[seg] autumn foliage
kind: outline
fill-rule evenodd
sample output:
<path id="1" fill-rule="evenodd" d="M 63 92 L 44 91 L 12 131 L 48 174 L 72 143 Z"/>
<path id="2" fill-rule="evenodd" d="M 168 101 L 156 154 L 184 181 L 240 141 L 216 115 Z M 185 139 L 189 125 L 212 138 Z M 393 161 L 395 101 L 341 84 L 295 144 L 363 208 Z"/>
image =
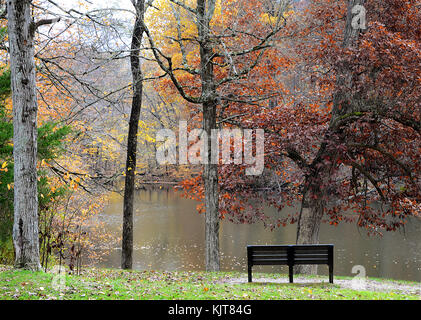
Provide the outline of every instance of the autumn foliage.
<path id="1" fill-rule="evenodd" d="M 335 225 L 343 221 L 356 223 L 370 233 L 395 230 L 406 224 L 409 216 L 420 216 L 420 119 L 421 83 L 420 8 L 416 1 L 389 1 L 366 1 L 367 29 L 362 31 L 357 44 L 346 48 L 342 47 L 348 1 L 312 1 L 303 6 L 296 7 L 275 47 L 267 50 L 265 57 L 252 73 L 231 91 L 229 87 L 223 89 L 236 97 L 251 93 L 251 87 L 260 93 L 277 92 L 276 105 L 266 98 L 256 104 L 231 102 L 224 109 L 225 117 L 235 116 L 232 121 L 227 121 L 226 126 L 265 129 L 265 173 L 259 178 L 245 176 L 244 166 L 220 166 L 220 216 L 236 222 L 247 223 L 263 220 L 267 226 L 274 228 L 298 221 L 301 206 L 297 206 L 297 214 L 277 218 L 264 216 L 263 209 L 266 204 L 280 210 L 285 206 L 300 204 L 305 208 L 313 197 L 323 196 L 327 204 L 324 209 L 326 222 Z M 195 193 L 194 198 L 200 198 L 203 193 L 199 178 L 183 182 L 186 196 Z M 336 74 L 346 68 L 351 76 L 350 87 L 337 87 Z M 335 112 L 346 112 L 332 123 L 334 95 L 340 91 L 346 94 Z M 318 194 L 310 194 L 311 183 L 323 191 Z M 244 27 L 251 28 L 249 19 L 244 19 Z"/>

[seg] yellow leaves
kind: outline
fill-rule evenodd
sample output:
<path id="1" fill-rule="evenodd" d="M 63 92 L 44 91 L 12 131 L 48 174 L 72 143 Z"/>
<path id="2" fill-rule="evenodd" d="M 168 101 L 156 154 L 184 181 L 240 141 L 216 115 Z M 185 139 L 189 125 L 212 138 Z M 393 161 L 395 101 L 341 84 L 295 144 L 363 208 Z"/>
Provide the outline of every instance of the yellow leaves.
<path id="1" fill-rule="evenodd" d="M 268 13 L 265 13 L 261 15 L 260 20 L 263 23 L 269 24 L 271 25 L 275 25 L 279 19 L 278 18 L 277 16 L 274 16 Z M 295 12 L 294 10 L 290 10 L 283 13 L 283 17 L 286 18 L 294 14 Z"/>
<path id="2" fill-rule="evenodd" d="M 142 138 L 145 142 L 154 143 L 155 143 L 155 130 L 153 130 L 153 125 L 152 123 L 148 123 L 140 120 L 139 123 L 139 128 L 138 137 Z"/>
<path id="3" fill-rule="evenodd" d="M 45 166 L 50 167 L 50 164 L 45 160 L 47 159 L 42 159 L 41 162 L 40 166 L 42 167 Z"/>
<path id="4" fill-rule="evenodd" d="M 197 34 L 197 28 L 195 23 L 192 18 L 192 15 L 187 11 L 176 6 L 168 0 L 158 0 L 154 2 L 154 7 L 159 9 L 157 10 L 148 10 L 145 19 L 155 40 L 156 44 L 164 49 L 164 54 L 172 56 L 175 51 L 176 53 L 179 49 L 178 43 L 168 39 L 173 38 L 178 38 L 178 32 L 180 32 L 180 37 L 185 39 L 192 38 Z M 195 7 L 194 1 L 189 0 L 185 2 L 187 6 Z"/>
<path id="5" fill-rule="evenodd" d="M 70 180 L 70 186 L 73 190 L 77 190 L 79 185 L 78 186 L 78 182 L 77 184 L 73 179 L 71 182 Z"/>
<path id="6" fill-rule="evenodd" d="M 4 103 L 6 111 L 7 116 L 8 116 L 12 117 L 13 113 L 12 101 L 11 97 L 9 97 L 5 99 Z"/>
<path id="7" fill-rule="evenodd" d="M 7 167 L 8 163 L 6 160 L 4 163 L 3 161 L 2 167 L 1 165 L 0 171 L 8 172 L 8 168 Z"/>
<path id="8" fill-rule="evenodd" d="M 286 18 L 294 14 L 296 12 L 294 10 L 290 10 L 286 12 L 282 15 L 285 17 Z"/>
<path id="9" fill-rule="evenodd" d="M 276 22 L 276 17 L 274 17 L 267 13 L 263 14 L 262 14 L 260 18 L 260 21 L 264 23 L 273 24 Z"/>

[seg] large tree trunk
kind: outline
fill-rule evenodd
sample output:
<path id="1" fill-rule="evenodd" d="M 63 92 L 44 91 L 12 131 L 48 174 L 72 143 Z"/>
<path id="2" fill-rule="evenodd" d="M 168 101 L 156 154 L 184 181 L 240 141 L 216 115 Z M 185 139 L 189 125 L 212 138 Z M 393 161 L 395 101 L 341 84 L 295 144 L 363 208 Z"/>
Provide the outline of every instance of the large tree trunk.
<path id="1" fill-rule="evenodd" d="M 144 29 L 143 25 L 144 15 L 144 0 L 139 0 L 134 3 L 136 11 L 136 18 L 132 36 L 130 59 L 133 82 L 133 93 L 131 113 L 129 121 L 129 126 L 127 151 L 125 183 L 123 213 L 122 248 L 122 258 L 121 265 L 122 269 L 131 269 L 133 261 L 133 206 L 135 187 L 135 178 L 137 147 L 137 140 L 138 126 L 141 110 L 143 87 L 143 77 L 141 69 L 140 56 L 140 50 Z"/>
<path id="2" fill-rule="evenodd" d="M 331 169 L 326 165 L 322 163 L 323 156 L 332 152 L 326 148 L 325 142 L 320 149 L 315 161 L 311 164 L 313 168 L 318 167 L 317 164 L 323 164 L 307 179 L 308 187 L 307 191 L 304 197 L 307 197 L 309 207 L 302 209 L 299 219 L 297 229 L 297 244 L 315 244 L 319 243 L 319 231 L 326 203 L 324 190 L 327 186 L 320 187 L 321 181 L 325 180 Z M 333 103 L 332 116 L 329 129 L 336 132 L 336 120 L 348 113 L 352 111 L 352 107 L 351 98 L 348 93 L 351 85 L 352 74 L 348 67 L 344 66 L 338 71 L 336 83 L 336 91 L 333 97 Z M 346 48 L 356 44 L 361 30 L 352 28 L 352 22 L 353 16 L 352 9 L 357 5 L 364 5 L 365 0 L 349 0 L 348 5 L 347 19 L 345 24 L 344 37 L 342 47 Z M 295 268 L 295 273 L 312 274 L 317 274 L 317 265 L 300 265 Z"/>
<path id="3" fill-rule="evenodd" d="M 30 0 L 8 0 L 7 4 L 8 14 L 8 28 L 10 52 L 11 83 L 13 107 L 14 147 L 14 213 L 13 240 L 15 251 L 15 266 L 32 270 L 40 270 L 39 249 L 38 215 L 37 180 L 37 105 L 34 50 L 33 40 L 34 36 L 34 26 L 32 22 Z"/>
<path id="4" fill-rule="evenodd" d="M 203 128 L 207 135 L 208 139 L 208 153 L 203 173 L 205 200 L 205 253 L 206 271 L 219 271 L 220 267 L 219 244 L 219 204 L 218 173 L 218 164 L 211 164 L 211 130 L 216 128 L 216 118 L 217 96 L 215 84 L 216 83 L 212 61 L 213 51 L 213 45 L 210 38 L 210 21 L 213 15 L 215 5 L 215 1 L 197 0 L 197 21 L 200 49 L 200 55 L 201 67 L 200 71 L 202 87 L 202 97 L 206 101 L 202 104 L 203 110 Z"/>
<path id="5" fill-rule="evenodd" d="M 296 244 L 319 244 L 319 234 L 321 223 L 322 218 L 324 213 L 325 201 L 322 199 L 314 199 L 309 200 L 309 204 L 308 208 L 303 208 L 298 222 L 297 231 L 297 237 Z M 317 265 L 299 265 L 295 267 L 295 273 L 310 274 L 317 274 Z"/>

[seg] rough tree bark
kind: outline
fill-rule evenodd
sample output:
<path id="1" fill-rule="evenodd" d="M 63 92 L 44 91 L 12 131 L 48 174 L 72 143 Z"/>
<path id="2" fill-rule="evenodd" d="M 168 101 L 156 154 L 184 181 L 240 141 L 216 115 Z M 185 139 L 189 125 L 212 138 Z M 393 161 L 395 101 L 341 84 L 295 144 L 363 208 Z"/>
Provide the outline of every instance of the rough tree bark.
<path id="1" fill-rule="evenodd" d="M 31 0 L 11 0 L 7 2 L 8 18 L 8 27 L 10 54 L 11 82 L 13 107 L 14 147 L 14 213 L 13 240 L 15 251 L 15 267 L 33 270 L 40 270 L 38 228 L 37 168 L 37 104 L 35 70 L 33 37 L 35 29 L 31 14 Z"/>
<path id="2" fill-rule="evenodd" d="M 304 195 L 305 199 L 303 202 L 308 202 L 308 208 L 302 208 L 297 227 L 297 244 L 315 244 L 319 243 L 319 231 L 326 203 L 325 199 L 326 193 L 323 181 L 330 172 L 330 167 L 322 164 L 323 155 L 329 153 L 326 147 L 326 143 L 323 143 L 316 158 L 310 166 L 313 170 L 307 180 L 307 190 Z M 351 71 L 345 66 L 338 71 L 336 84 L 337 90 L 334 95 L 331 121 L 329 127 L 329 132 L 336 131 L 336 120 L 346 114 L 352 112 L 352 107 L 351 98 L 348 93 L 351 85 Z M 352 26 L 352 22 L 354 15 L 351 10 L 357 5 L 364 5 L 365 0 L 350 0 L 348 3 L 348 8 L 343 40 L 342 47 L 346 48 L 356 44 L 361 30 Z M 296 273 L 313 274 L 317 274 L 317 265 L 301 265 L 294 268 Z"/>
<path id="3" fill-rule="evenodd" d="M 322 197 L 323 193 L 319 190 L 318 192 L 309 192 L 311 198 L 308 201 L 308 207 L 302 209 L 298 223 L 297 230 L 297 237 L 296 244 L 319 244 L 319 234 L 321 222 L 323 216 L 326 203 Z M 308 274 L 317 274 L 317 265 L 299 265 L 295 267 L 295 273 Z"/>
<path id="4" fill-rule="evenodd" d="M 137 140 L 138 126 L 141 110 L 143 87 L 143 77 L 140 60 L 140 48 L 142 43 L 142 39 L 144 31 L 145 0 L 131 0 L 136 10 L 136 17 L 132 35 L 130 58 L 132 76 L 133 80 L 133 94 L 131 112 L 129 123 L 129 127 L 127 147 L 127 154 L 125 174 L 125 189 L 124 194 L 123 217 L 122 244 L 122 252 L 121 269 L 131 269 L 133 261 L 133 205 L 135 186 L 135 176 L 137 149 Z"/>
<path id="5" fill-rule="evenodd" d="M 210 22 L 214 12 L 215 5 L 215 1 L 197 0 L 197 21 L 200 49 L 200 59 L 201 63 L 200 72 L 202 87 L 202 98 L 205 101 L 202 103 L 203 113 L 203 128 L 209 138 L 211 137 L 212 129 L 216 129 L 216 118 L 217 96 L 212 58 L 213 52 L 213 47 L 210 38 Z M 220 267 L 219 244 L 219 200 L 218 177 L 218 164 L 211 164 L 211 139 L 208 139 L 208 151 L 207 160 L 204 164 L 203 176 L 205 197 L 204 201 L 205 207 L 205 262 L 207 271 L 219 271 Z"/>
<path id="6" fill-rule="evenodd" d="M 204 164 L 203 178 L 204 182 L 205 198 L 205 207 L 206 211 L 205 216 L 205 262 L 207 271 L 219 271 L 220 267 L 219 242 L 219 200 L 218 177 L 218 164 L 212 164 L 209 157 L 208 163 Z M 203 104 L 203 127 L 209 138 L 211 136 L 211 130 L 216 128 L 216 103 L 214 102 Z M 208 150 L 211 150 L 210 143 L 211 145 L 210 139 L 209 139 Z"/>

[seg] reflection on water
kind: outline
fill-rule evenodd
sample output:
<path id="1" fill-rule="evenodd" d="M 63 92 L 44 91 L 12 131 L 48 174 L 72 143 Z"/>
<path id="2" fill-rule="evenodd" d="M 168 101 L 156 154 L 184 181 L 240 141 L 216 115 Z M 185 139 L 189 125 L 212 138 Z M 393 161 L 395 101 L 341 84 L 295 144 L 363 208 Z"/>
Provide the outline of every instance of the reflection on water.
<path id="1" fill-rule="evenodd" d="M 137 193 L 135 204 L 134 231 L 134 268 L 138 270 L 204 270 L 204 217 L 196 212 L 196 202 L 181 198 L 171 190 L 142 190 Z M 369 237 L 354 225 L 344 223 L 337 226 L 323 225 L 320 232 L 320 243 L 331 243 L 335 245 L 335 275 L 354 276 L 351 272 L 353 265 L 361 265 L 365 267 L 367 276 L 417 281 L 421 281 L 421 219 L 412 219 L 404 232 L 387 233 L 382 237 Z M 261 223 L 238 225 L 222 220 L 220 238 L 221 260 L 221 270 L 246 270 L 246 244 L 295 244 L 296 225 L 291 225 L 272 231 L 265 229 Z M 102 217 L 109 227 L 110 231 L 117 235 L 121 234 L 123 199 L 119 197 L 111 201 Z M 119 268 L 121 252 L 120 248 L 115 248 L 99 266 Z M 287 272 L 284 266 L 256 266 L 255 270 L 261 272 Z M 319 274 L 327 275 L 327 266 L 319 266 Z"/>

